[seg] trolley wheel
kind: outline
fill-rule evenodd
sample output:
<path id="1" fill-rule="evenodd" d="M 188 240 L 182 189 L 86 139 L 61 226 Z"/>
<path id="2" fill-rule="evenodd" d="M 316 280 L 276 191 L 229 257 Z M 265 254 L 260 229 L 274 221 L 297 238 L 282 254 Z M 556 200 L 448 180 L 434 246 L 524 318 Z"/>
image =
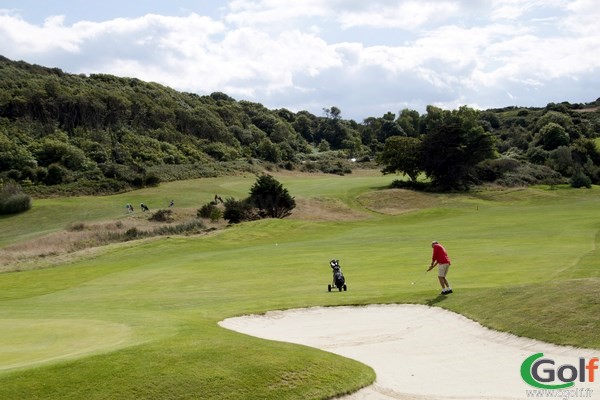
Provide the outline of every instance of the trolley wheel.
<path id="1" fill-rule="evenodd" d="M 332 287 L 329 283 L 328 287 L 328 291 L 331 292 Z"/>
<path id="2" fill-rule="evenodd" d="M 342 290 L 347 291 L 347 287 L 344 283 L 343 288 L 344 289 Z"/>

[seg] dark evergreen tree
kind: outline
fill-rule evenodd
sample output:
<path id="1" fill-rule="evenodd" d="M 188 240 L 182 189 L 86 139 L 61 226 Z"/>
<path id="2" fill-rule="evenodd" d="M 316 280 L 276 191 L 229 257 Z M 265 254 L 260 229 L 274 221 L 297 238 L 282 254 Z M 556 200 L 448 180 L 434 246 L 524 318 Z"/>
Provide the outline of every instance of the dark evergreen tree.
<path id="1" fill-rule="evenodd" d="M 263 174 L 257 178 L 257 180 L 251 188 L 248 200 L 258 211 L 258 213 L 261 217 L 282 218 L 289 216 L 296 205 L 294 198 L 290 195 L 287 189 L 271 175 Z"/>
<path id="2" fill-rule="evenodd" d="M 478 112 L 468 107 L 464 106 L 455 111 L 446 111 L 435 108 L 431 108 L 431 119 L 427 121 L 427 133 L 423 136 L 422 145 L 422 163 L 424 171 L 431 178 L 434 185 L 443 190 L 464 188 L 469 182 L 471 174 L 478 163 L 486 159 L 494 157 L 494 142 L 490 133 L 485 132 L 478 118 Z"/>

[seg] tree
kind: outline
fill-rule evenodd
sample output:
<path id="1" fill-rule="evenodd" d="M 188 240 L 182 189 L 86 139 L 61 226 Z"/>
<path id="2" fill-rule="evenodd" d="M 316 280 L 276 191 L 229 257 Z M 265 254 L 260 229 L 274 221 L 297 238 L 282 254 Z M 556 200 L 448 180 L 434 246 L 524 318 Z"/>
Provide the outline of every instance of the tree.
<path id="1" fill-rule="evenodd" d="M 327 118 L 334 119 L 336 120 L 341 119 L 341 111 L 338 107 L 334 106 L 330 107 L 332 108 L 323 108 L 323 110 Z"/>
<path id="2" fill-rule="evenodd" d="M 280 149 L 267 138 L 261 140 L 256 148 L 256 152 L 258 157 L 268 161 L 276 163 L 281 161 L 282 157 Z"/>
<path id="3" fill-rule="evenodd" d="M 419 122 L 420 116 L 418 112 L 414 110 L 407 109 L 403 109 L 397 121 L 400 127 L 404 133 L 408 136 L 413 137 L 417 137 L 419 133 Z"/>
<path id="4" fill-rule="evenodd" d="M 262 217 L 279 218 L 283 218 L 290 215 L 292 210 L 296 205 L 294 198 L 290 196 L 287 190 L 276 179 L 269 175 L 263 174 L 257 178 L 257 180 L 251 188 L 248 202 L 254 207 L 258 209 L 258 214 Z"/>
<path id="5" fill-rule="evenodd" d="M 393 136 L 386 140 L 383 151 L 377 155 L 377 160 L 378 164 L 383 165 L 382 173 L 387 174 L 400 172 L 408 175 L 414 183 L 421 171 L 421 141 L 417 138 L 397 136 Z"/>
<path id="6" fill-rule="evenodd" d="M 491 134 L 484 131 L 476 110 L 463 106 L 457 110 L 449 111 L 430 106 L 427 106 L 428 114 L 425 121 L 427 129 L 422 141 L 422 165 L 425 172 L 432 180 L 433 184 L 442 189 L 462 188 L 466 185 L 477 164 L 486 159 L 494 157 L 494 143 Z"/>
<path id="7" fill-rule="evenodd" d="M 539 134 L 538 143 L 542 145 L 545 150 L 552 150 L 556 149 L 561 146 L 568 146 L 570 142 L 569 136 L 565 130 L 562 126 L 554 122 L 549 122 L 544 126 L 540 129 Z"/>
<path id="8" fill-rule="evenodd" d="M 402 130 L 399 124 L 394 121 L 394 114 L 388 112 L 382 119 L 379 131 L 377 135 L 377 139 L 381 142 L 385 142 L 389 138 L 395 136 L 407 136 Z"/>
<path id="9" fill-rule="evenodd" d="M 552 111 L 548 111 L 542 116 L 539 119 L 536 123 L 536 127 L 538 131 L 544 127 L 549 123 L 554 123 L 559 125 L 566 130 L 570 128 L 574 124 L 570 116 L 561 112 Z"/>
<path id="10" fill-rule="evenodd" d="M 564 176 L 568 176 L 573 174 L 575 166 L 573 161 L 571 149 L 567 146 L 560 146 L 554 150 L 550 153 L 550 157 L 548 161 L 552 168 L 560 173 Z"/>
<path id="11" fill-rule="evenodd" d="M 314 139 L 313 128 L 314 122 L 305 114 L 299 114 L 296 120 L 292 123 L 293 127 L 297 133 L 307 141 L 312 143 Z"/>

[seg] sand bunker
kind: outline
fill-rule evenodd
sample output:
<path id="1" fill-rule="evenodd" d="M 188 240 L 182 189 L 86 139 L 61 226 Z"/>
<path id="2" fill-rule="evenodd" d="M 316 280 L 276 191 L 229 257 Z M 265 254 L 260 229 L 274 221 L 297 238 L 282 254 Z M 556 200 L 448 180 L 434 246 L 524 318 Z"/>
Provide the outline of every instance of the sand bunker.
<path id="1" fill-rule="evenodd" d="M 458 314 L 435 307 L 415 305 L 375 305 L 362 307 L 321 307 L 269 312 L 264 315 L 255 315 L 227 319 L 219 324 L 225 328 L 262 338 L 308 345 L 357 360 L 372 367 L 378 375 L 375 384 L 343 399 L 401 399 L 410 400 L 433 399 L 527 399 L 529 390 L 535 389 L 524 382 L 520 374 L 520 366 L 526 358 L 539 352 L 556 361 L 556 368 L 565 364 L 577 366 L 579 357 L 589 358 L 600 356 L 600 350 L 582 349 L 554 345 L 491 330 Z M 575 388 L 588 390 L 579 392 L 579 398 L 600 399 L 600 387 L 599 383 L 577 382 Z"/>

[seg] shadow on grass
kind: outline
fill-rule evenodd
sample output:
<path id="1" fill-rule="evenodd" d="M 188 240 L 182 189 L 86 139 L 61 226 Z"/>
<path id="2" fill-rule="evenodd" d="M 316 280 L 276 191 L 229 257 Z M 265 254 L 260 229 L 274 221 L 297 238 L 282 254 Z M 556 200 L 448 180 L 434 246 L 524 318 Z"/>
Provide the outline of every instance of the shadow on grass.
<path id="1" fill-rule="evenodd" d="M 447 299 L 449 297 L 446 295 L 441 295 L 441 294 L 436 297 L 425 302 L 428 306 L 433 306 Z"/>

